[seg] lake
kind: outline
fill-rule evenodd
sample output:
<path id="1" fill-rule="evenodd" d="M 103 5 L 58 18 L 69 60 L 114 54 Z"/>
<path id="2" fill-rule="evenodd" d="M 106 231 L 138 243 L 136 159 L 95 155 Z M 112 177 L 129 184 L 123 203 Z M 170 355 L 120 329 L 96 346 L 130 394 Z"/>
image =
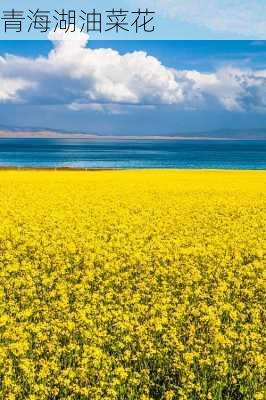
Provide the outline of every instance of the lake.
<path id="1" fill-rule="evenodd" d="M 62 167 L 85 168 L 189 168 L 224 169 L 266 169 L 266 140 L 238 140 L 234 141 L 226 140 L 94 140 L 72 139 L 6 139 L 0 138 L 0 167 L 46 167 L 57 168 Z"/>

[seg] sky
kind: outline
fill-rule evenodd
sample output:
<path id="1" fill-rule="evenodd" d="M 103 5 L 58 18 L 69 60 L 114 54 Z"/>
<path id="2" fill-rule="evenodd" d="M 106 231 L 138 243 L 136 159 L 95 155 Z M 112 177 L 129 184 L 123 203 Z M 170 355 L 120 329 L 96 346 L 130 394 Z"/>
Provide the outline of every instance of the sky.
<path id="1" fill-rule="evenodd" d="M 216 130 L 247 130 L 266 129 L 266 42 L 260 40 L 246 41 L 93 41 L 84 33 L 77 33 L 71 36 L 51 32 L 47 41 L 0 41 L 0 126 L 10 128 L 45 128 L 105 135 L 165 135 L 207 132 L 214 135 Z"/>
<path id="2" fill-rule="evenodd" d="M 138 39 L 164 40 L 168 39 L 175 40 L 187 39 L 196 40 L 205 40 L 226 39 L 235 40 L 239 39 L 248 40 L 266 40 L 266 4 L 265 0 L 148 0 L 109 0 L 100 0 L 87 2 L 83 0 L 57 0 L 56 3 L 52 0 L 31 0 L 2 0 L 0 10 L 5 10 L 12 9 L 25 11 L 27 21 L 27 10 L 30 9 L 34 11 L 38 8 L 41 10 L 49 10 L 52 14 L 54 9 L 61 10 L 75 9 L 78 15 L 81 9 L 85 10 L 89 12 L 94 8 L 103 14 L 111 8 L 118 9 L 122 6 L 124 10 L 131 12 L 138 9 L 145 10 L 146 8 L 156 13 L 154 21 L 155 28 L 154 32 L 150 33 L 139 32 Z M 0 28 L 0 38 L 19 39 L 33 38 L 31 39 L 45 39 L 47 35 L 41 34 L 36 30 L 28 32 L 26 28 L 18 35 L 11 31 L 6 34 Z M 105 32 L 104 30 L 100 34 L 94 33 L 94 39 L 136 39 L 134 32 L 119 32 L 118 36 L 114 31 Z"/>

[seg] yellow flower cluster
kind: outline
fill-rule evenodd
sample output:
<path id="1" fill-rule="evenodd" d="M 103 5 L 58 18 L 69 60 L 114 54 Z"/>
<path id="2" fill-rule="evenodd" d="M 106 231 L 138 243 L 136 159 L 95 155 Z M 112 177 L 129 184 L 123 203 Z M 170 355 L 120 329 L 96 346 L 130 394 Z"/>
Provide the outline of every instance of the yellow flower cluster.
<path id="1" fill-rule="evenodd" d="M 247 171 L 142 171 L 0 171 L 0 400 L 86 399 L 97 400 L 188 400 L 265 399 L 265 331 L 266 173 Z"/>

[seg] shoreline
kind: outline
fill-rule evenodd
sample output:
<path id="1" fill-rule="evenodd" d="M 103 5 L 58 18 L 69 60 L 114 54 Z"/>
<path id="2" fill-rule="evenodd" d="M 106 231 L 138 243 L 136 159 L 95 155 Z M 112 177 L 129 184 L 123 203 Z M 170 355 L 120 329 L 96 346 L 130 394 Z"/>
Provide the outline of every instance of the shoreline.
<path id="1" fill-rule="evenodd" d="M 106 168 L 94 167 L 96 168 L 91 167 L 85 168 L 87 167 L 38 167 L 36 166 L 30 167 L 2 166 L 0 165 L 0 171 L 35 171 L 85 171 L 109 171 L 124 170 L 128 170 L 125 168 Z"/>
<path id="2" fill-rule="evenodd" d="M 210 171 L 215 172 L 223 171 L 232 172 L 236 171 L 243 172 L 250 172 L 248 171 L 257 172 L 265 172 L 266 169 L 260 169 L 228 168 L 173 168 L 175 167 L 167 168 L 161 168 L 157 167 L 151 168 L 120 168 L 116 167 L 112 168 L 88 167 L 89 168 L 75 167 L 29 167 L 1 166 L 0 164 L 0 171 L 34 171 L 39 172 L 44 171 L 57 172 L 55 171 L 84 172 L 93 172 L 116 171 L 199 171 L 206 172 Z"/>

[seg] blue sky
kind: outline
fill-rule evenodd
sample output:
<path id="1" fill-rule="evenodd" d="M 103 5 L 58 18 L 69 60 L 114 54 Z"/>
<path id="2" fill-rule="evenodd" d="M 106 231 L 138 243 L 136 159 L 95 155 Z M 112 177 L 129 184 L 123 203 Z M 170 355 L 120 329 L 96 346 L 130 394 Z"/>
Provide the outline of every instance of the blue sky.
<path id="1" fill-rule="evenodd" d="M 100 134 L 135 135 L 149 134 L 153 135 L 194 133 L 219 130 L 244 129 L 266 129 L 266 42 L 260 41 L 88 41 L 88 37 L 78 35 L 74 41 L 58 42 L 57 37 L 53 37 L 48 41 L 0 41 L 0 125 L 12 128 L 17 127 L 47 128 Z"/>

